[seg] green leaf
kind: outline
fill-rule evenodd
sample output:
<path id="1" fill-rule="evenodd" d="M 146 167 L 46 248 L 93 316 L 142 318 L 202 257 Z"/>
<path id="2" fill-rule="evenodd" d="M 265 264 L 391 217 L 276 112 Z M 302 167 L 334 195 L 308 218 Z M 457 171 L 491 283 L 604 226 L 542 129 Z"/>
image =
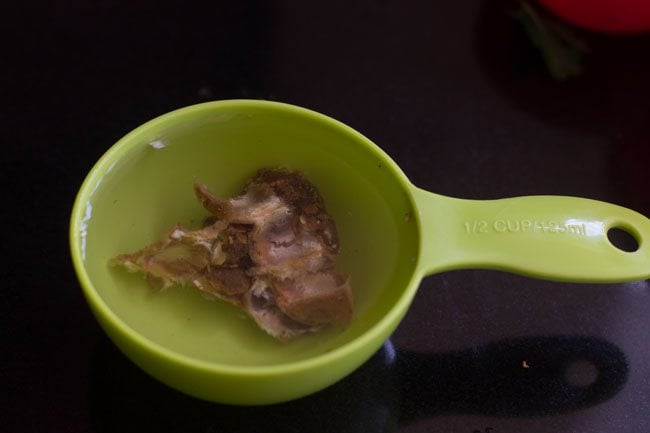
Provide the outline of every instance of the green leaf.
<path id="1" fill-rule="evenodd" d="M 552 17 L 543 15 L 527 2 L 522 1 L 518 10 L 511 15 L 522 24 L 531 41 L 539 50 L 543 58 L 549 73 L 553 78 L 559 81 L 564 81 L 572 77 L 579 76 L 582 72 L 582 54 L 588 52 L 587 46 L 567 27 Z"/>

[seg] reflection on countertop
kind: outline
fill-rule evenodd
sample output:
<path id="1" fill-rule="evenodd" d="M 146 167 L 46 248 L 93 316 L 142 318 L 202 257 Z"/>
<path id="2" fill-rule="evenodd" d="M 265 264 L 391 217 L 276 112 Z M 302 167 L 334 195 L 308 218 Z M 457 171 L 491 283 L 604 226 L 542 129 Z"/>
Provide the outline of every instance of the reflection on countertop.
<path id="1" fill-rule="evenodd" d="M 396 349 L 390 340 L 364 365 L 344 380 L 316 394 L 287 403 L 257 407 L 240 407 L 216 404 L 195 399 L 175 391 L 144 374 L 105 339 L 97 347 L 90 384 L 90 401 L 93 424 L 97 431 L 140 432 L 144 431 L 261 432 L 380 432 L 393 431 L 400 425 L 448 413 L 478 414 L 499 417 L 540 417 L 587 408 L 613 397 L 625 384 L 628 374 L 627 358 L 618 347 L 600 338 L 585 336 L 546 336 L 502 340 L 466 350 L 446 353 L 425 353 Z"/>

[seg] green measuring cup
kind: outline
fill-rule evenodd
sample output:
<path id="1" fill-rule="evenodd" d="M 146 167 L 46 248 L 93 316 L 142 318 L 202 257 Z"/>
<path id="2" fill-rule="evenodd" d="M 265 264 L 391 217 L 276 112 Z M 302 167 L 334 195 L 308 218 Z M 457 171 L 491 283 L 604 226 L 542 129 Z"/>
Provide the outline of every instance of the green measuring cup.
<path id="1" fill-rule="evenodd" d="M 141 368 L 168 385 L 199 398 L 234 404 L 269 404 L 293 399 L 318 391 L 350 373 L 371 356 L 398 326 L 424 276 L 453 269 L 490 268 L 559 281 L 620 282 L 650 278 L 650 220 L 638 213 L 612 204 L 574 197 L 541 196 L 482 201 L 456 199 L 428 192 L 412 185 L 397 165 L 370 140 L 338 121 L 309 110 L 285 104 L 265 101 L 234 100 L 211 102 L 180 109 L 150 121 L 122 138 L 96 163 L 81 186 L 70 219 L 70 244 L 72 259 L 85 296 L 99 323 L 119 348 Z M 206 214 L 191 192 L 194 179 L 204 181 L 217 194 L 227 196 L 239 193 L 245 181 L 261 167 L 282 166 L 301 170 L 319 189 L 338 226 L 341 241 L 340 270 L 350 274 L 355 300 L 355 319 L 344 329 L 334 328 L 285 344 L 268 337 L 238 309 L 222 302 L 205 300 L 193 289 L 179 286 L 157 294 L 151 290 L 140 275 L 109 267 L 107 261 L 118 253 L 135 250 L 159 238 L 165 229 L 179 222 L 195 228 Z M 634 252 L 621 251 L 608 240 L 608 230 L 618 227 L 633 236 L 638 245 Z"/>

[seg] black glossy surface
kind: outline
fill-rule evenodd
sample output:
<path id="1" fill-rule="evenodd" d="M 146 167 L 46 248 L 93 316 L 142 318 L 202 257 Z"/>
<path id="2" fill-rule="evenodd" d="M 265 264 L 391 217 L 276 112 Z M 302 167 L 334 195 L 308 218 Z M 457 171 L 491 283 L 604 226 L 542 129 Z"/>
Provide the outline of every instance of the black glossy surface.
<path id="1" fill-rule="evenodd" d="M 361 131 L 389 153 L 416 185 L 446 195 L 483 199 L 532 194 L 577 195 L 617 203 L 650 215 L 647 171 L 650 160 L 650 35 L 621 38 L 584 35 L 591 47 L 582 77 L 560 84 L 549 79 L 536 52 L 505 11 L 510 3 L 372 0 L 316 2 L 186 2 L 173 6 L 143 1 L 12 3 L 2 11 L 0 81 L 4 235 L 0 318 L 0 431 L 123 432 L 372 432 L 376 431 L 486 433 L 518 432 L 635 433 L 650 430 L 650 286 L 648 281 L 603 285 L 550 283 L 493 271 L 457 271 L 426 278 L 406 318 L 384 348 L 353 375 L 318 394 L 287 404 L 256 408 L 231 407 L 199 401 L 176 392 L 148 377 L 117 351 L 95 323 L 81 295 L 67 253 L 67 222 L 76 190 L 95 160 L 116 140 L 138 124 L 174 108 L 207 100 L 245 97 L 286 101 L 326 113 Z"/>

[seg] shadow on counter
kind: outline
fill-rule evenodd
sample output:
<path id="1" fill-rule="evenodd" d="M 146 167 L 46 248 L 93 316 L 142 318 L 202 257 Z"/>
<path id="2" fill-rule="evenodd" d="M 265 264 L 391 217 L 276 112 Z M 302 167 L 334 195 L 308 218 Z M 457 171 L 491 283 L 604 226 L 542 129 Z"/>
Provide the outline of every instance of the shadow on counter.
<path id="1" fill-rule="evenodd" d="M 520 338 L 500 341 L 468 350 L 445 353 L 420 353 L 395 349 L 390 340 L 364 365 L 345 379 L 320 392 L 298 400 L 269 406 L 243 407 L 216 404 L 192 398 L 169 388 L 146 375 L 127 359 L 105 338 L 96 349 L 90 385 L 90 405 L 94 429 L 99 432 L 257 432 L 393 432 L 398 425 L 447 413 L 481 414 L 502 417 L 542 416 L 573 411 L 593 406 L 614 396 L 627 381 L 628 367 L 624 354 L 614 345 L 600 338 L 588 337 L 552 336 Z"/>

